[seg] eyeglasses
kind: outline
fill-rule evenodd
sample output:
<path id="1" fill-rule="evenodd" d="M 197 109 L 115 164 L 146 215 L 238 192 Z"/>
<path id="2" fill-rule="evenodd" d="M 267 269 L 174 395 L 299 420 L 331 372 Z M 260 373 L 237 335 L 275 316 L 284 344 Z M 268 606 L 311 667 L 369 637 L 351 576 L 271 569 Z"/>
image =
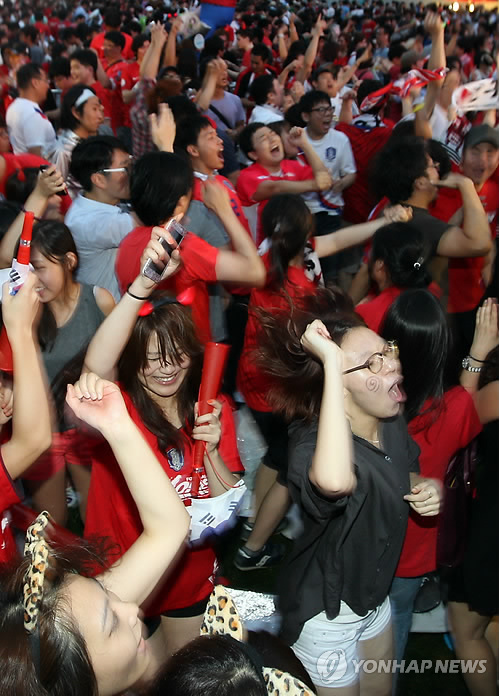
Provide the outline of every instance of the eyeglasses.
<path id="1" fill-rule="evenodd" d="M 134 158 L 130 154 L 129 158 L 130 160 L 128 164 L 121 167 L 111 168 L 104 168 L 99 170 L 100 173 L 110 173 L 119 172 L 129 174 L 132 166 L 132 161 L 130 161 Z"/>
<path id="2" fill-rule="evenodd" d="M 334 110 L 333 107 L 329 106 L 329 107 L 328 107 L 323 106 L 311 109 L 312 112 L 317 112 L 322 116 L 328 114 L 326 115 L 332 114 Z"/>
<path id="3" fill-rule="evenodd" d="M 363 369 L 369 369 L 374 374 L 378 374 L 383 368 L 386 360 L 397 360 L 399 357 L 399 349 L 396 341 L 387 341 L 382 351 L 374 354 L 369 357 L 364 364 L 351 368 L 343 372 L 344 375 Z"/>

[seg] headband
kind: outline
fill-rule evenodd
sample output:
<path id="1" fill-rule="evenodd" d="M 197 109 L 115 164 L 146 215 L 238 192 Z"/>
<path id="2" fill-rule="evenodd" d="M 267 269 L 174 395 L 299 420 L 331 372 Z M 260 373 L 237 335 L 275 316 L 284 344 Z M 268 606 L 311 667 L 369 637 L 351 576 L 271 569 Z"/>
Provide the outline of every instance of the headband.
<path id="1" fill-rule="evenodd" d="M 430 82 L 443 79 L 447 71 L 446 67 L 435 70 L 423 69 L 411 69 L 405 77 L 389 84 L 384 87 L 369 94 L 364 98 L 360 106 L 360 111 L 363 112 L 369 111 L 377 106 L 381 107 L 391 94 L 403 98 L 407 97 L 412 89 L 424 86 Z"/>
<path id="2" fill-rule="evenodd" d="M 183 291 L 176 297 L 170 296 L 166 296 L 156 299 L 146 301 L 137 314 L 141 317 L 148 316 L 160 307 L 166 304 L 179 304 L 185 306 L 192 305 L 195 299 L 195 291 L 192 285 Z"/>
<path id="3" fill-rule="evenodd" d="M 250 658 L 257 668 L 261 669 L 268 693 L 274 696 L 314 696 L 309 688 L 301 681 L 290 674 L 274 668 L 262 667 L 260 659 L 256 660 L 252 659 L 252 653 L 243 642 L 243 625 L 235 604 L 229 592 L 224 586 L 218 585 L 214 589 L 210 596 L 204 616 L 199 635 L 227 635 L 244 644 L 244 651 Z"/>
<path id="4" fill-rule="evenodd" d="M 32 634 L 37 626 L 39 612 L 43 596 L 43 588 L 46 571 L 48 567 L 48 559 L 50 548 L 43 534 L 44 530 L 51 520 L 49 513 L 45 511 L 40 513 L 27 530 L 24 551 L 24 556 L 30 558 L 30 564 L 24 576 L 23 594 L 24 614 L 24 627 L 28 634 Z"/>
<path id="5" fill-rule="evenodd" d="M 96 94 L 91 90 L 87 88 L 86 87 L 74 103 L 74 107 L 78 108 L 88 101 L 91 98 L 96 96 Z"/>

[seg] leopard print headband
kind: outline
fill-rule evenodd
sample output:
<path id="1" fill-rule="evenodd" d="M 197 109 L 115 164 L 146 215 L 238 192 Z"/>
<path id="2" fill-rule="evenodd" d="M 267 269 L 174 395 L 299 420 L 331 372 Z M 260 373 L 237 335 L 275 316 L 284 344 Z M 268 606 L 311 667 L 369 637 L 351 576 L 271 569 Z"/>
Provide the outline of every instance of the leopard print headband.
<path id="1" fill-rule="evenodd" d="M 243 642 L 243 625 L 234 601 L 225 587 L 218 585 L 214 589 L 209 599 L 200 631 L 200 635 L 229 635 L 237 641 Z M 290 674 L 273 668 L 263 667 L 262 672 L 267 688 L 267 692 L 273 696 L 315 696 L 308 687 L 301 681 Z"/>
<path id="2" fill-rule="evenodd" d="M 30 564 L 24 576 L 23 594 L 24 600 L 24 628 L 30 634 L 34 633 L 37 626 L 39 612 L 43 596 L 43 588 L 45 577 L 45 573 L 48 567 L 48 560 L 50 548 L 44 536 L 43 532 L 51 520 L 49 513 L 45 511 L 40 513 L 33 523 L 27 528 L 24 552 L 24 556 L 30 558 Z"/>

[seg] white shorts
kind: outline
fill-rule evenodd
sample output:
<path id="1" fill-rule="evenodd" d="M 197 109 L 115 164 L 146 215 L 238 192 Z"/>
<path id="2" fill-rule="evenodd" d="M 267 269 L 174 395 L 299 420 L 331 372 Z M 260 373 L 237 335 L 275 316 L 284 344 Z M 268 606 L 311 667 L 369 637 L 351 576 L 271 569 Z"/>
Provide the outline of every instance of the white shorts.
<path id="1" fill-rule="evenodd" d="M 359 641 L 365 641 L 373 638 L 385 631 L 390 624 L 391 617 L 389 597 L 383 603 L 363 617 L 354 613 L 346 603 L 341 602 L 339 615 L 333 620 L 328 620 L 324 611 L 306 622 L 298 639 L 292 647 L 296 655 L 300 659 L 315 685 L 330 688 L 338 688 L 355 684 L 359 679 L 359 671 L 356 667 L 361 659 L 357 649 Z"/>

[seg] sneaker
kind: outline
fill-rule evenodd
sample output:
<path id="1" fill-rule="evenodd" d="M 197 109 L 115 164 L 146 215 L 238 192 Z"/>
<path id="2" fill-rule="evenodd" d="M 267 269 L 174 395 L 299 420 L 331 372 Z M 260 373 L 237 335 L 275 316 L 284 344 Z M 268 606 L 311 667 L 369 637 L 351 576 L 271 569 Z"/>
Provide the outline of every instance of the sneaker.
<path id="1" fill-rule="evenodd" d="M 279 564 L 282 560 L 286 552 L 286 548 L 284 544 L 267 542 L 261 550 L 257 551 L 251 551 L 244 546 L 238 549 L 234 559 L 234 563 L 235 567 L 242 571 L 261 569 L 272 567 Z"/>
<path id="2" fill-rule="evenodd" d="M 246 541 L 249 537 L 253 531 L 254 523 L 250 521 L 247 517 L 242 525 L 240 536 L 241 541 Z M 273 534 L 279 534 L 286 530 L 288 526 L 288 522 L 285 517 L 279 524 Z"/>

